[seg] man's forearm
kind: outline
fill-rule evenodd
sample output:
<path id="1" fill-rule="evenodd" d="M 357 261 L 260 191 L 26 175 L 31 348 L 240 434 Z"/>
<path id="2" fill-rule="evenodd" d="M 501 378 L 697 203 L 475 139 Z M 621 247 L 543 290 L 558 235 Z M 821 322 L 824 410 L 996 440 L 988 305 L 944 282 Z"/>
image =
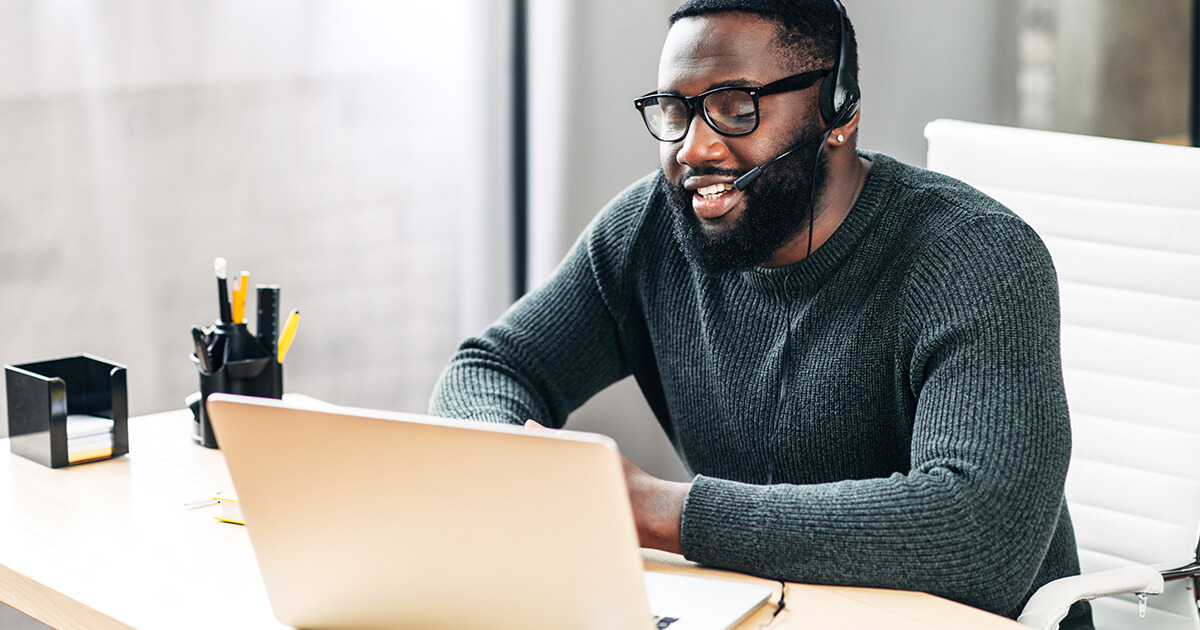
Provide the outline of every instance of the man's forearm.
<path id="1" fill-rule="evenodd" d="M 684 505 L 691 483 L 666 481 L 649 475 L 625 458 L 624 463 L 629 494 L 641 546 L 682 554 L 680 531 Z"/>

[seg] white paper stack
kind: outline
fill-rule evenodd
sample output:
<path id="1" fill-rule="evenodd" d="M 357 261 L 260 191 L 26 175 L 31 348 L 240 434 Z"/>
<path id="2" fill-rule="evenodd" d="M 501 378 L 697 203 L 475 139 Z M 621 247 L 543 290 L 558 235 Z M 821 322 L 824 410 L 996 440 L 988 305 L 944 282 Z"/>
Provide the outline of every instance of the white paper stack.
<path id="1" fill-rule="evenodd" d="M 113 450 L 113 429 L 114 423 L 112 419 L 80 414 L 70 414 L 67 419 L 68 462 L 72 464 L 111 457 Z"/>

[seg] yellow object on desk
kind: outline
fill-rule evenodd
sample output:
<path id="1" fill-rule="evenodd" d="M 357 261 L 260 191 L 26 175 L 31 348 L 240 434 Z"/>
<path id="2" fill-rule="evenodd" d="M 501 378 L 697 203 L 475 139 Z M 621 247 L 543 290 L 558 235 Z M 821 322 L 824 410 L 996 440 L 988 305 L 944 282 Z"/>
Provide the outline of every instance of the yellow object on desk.
<path id="1" fill-rule="evenodd" d="M 212 498 L 221 506 L 221 513 L 214 517 L 218 520 L 229 523 L 240 525 L 244 525 L 240 504 L 236 495 L 233 491 L 220 493 Z"/>
<path id="2" fill-rule="evenodd" d="M 232 303 L 232 318 L 234 324 L 241 324 L 245 323 L 245 312 L 247 292 L 249 284 L 249 272 L 243 271 L 239 278 L 235 279 Z"/>
<path id="3" fill-rule="evenodd" d="M 283 362 L 293 340 L 298 326 L 299 314 L 299 310 L 293 310 L 290 314 L 285 324 L 278 343 L 277 360 L 280 364 Z"/>

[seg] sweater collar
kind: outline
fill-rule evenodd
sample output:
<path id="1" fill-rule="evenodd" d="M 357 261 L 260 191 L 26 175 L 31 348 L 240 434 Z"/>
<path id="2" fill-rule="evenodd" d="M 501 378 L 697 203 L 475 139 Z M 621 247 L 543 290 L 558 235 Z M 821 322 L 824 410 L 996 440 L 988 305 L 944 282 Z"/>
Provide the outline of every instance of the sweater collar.
<path id="1" fill-rule="evenodd" d="M 739 273 L 745 281 L 759 289 L 771 291 L 785 285 L 789 291 L 814 289 L 820 286 L 835 272 L 857 247 L 881 212 L 889 183 L 893 178 L 895 160 L 884 154 L 860 150 L 859 154 L 873 163 L 862 190 L 850 212 L 826 242 L 805 259 L 784 267 L 768 268 L 756 266 Z"/>

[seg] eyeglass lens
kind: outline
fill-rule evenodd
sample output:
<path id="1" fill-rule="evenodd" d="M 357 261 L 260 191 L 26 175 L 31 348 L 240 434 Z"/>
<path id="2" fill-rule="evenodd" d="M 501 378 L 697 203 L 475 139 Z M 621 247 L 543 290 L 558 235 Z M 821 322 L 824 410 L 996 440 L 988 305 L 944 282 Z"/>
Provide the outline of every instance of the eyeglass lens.
<path id="1" fill-rule="evenodd" d="M 734 88 L 714 91 L 704 96 L 702 103 L 705 120 L 718 131 L 727 134 L 739 135 L 753 131 L 757 124 L 757 108 L 754 98 L 747 92 Z M 690 119 L 688 104 L 683 98 L 663 95 L 648 99 L 643 103 L 642 112 L 648 128 L 660 140 L 672 142 L 683 138 L 686 134 Z"/>

